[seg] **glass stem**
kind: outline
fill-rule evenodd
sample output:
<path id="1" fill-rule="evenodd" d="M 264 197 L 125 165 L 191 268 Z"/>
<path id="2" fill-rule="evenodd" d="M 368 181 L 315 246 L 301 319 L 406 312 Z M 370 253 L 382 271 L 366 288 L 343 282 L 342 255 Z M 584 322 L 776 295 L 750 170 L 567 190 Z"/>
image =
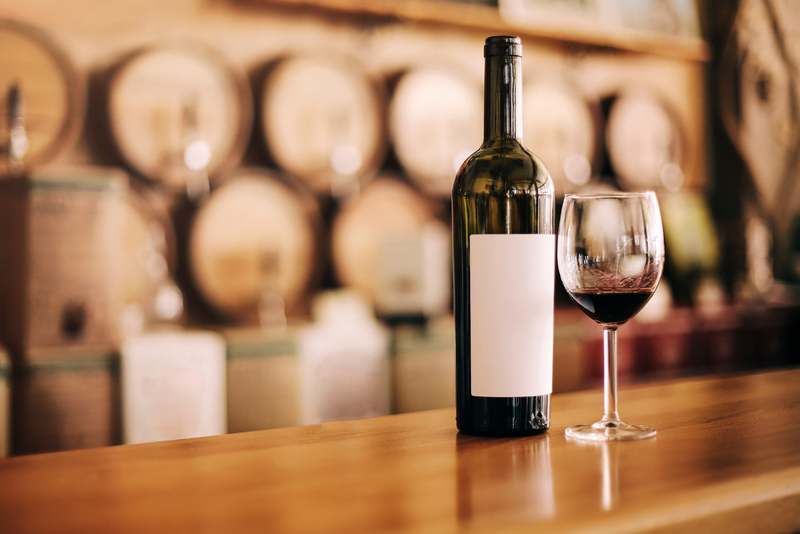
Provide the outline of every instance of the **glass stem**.
<path id="1" fill-rule="evenodd" d="M 616 327 L 604 327 L 604 413 L 603 422 L 620 422 L 617 410 L 617 354 Z"/>

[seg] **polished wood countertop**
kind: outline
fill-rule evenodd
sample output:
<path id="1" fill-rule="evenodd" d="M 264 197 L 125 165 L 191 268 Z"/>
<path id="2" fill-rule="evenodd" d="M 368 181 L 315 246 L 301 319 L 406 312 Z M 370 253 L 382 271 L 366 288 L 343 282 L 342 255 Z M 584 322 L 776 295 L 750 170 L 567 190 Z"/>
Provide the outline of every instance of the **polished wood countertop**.
<path id="1" fill-rule="evenodd" d="M 0 530 L 5 534 L 21 532 L 302 532 L 642 532 L 800 532 L 800 370 L 786 370 L 739 376 L 684 380 L 624 389 L 619 396 L 623 420 L 655 426 L 659 432 L 654 440 L 589 445 L 565 440 L 564 427 L 597 419 L 603 404 L 600 391 L 563 394 L 552 397 L 552 429 L 544 436 L 512 439 L 482 439 L 457 434 L 452 409 L 197 439 L 0 459 Z"/>

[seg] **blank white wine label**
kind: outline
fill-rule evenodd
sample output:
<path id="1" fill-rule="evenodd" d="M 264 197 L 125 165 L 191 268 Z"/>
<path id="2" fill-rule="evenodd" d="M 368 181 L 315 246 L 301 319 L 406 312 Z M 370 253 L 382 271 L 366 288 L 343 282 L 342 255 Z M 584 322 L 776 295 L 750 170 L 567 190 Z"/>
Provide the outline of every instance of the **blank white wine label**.
<path id="1" fill-rule="evenodd" d="M 550 394 L 552 390 L 554 311 L 555 234 L 473 234 L 470 239 L 471 395 L 483 397 L 529 397 Z"/>

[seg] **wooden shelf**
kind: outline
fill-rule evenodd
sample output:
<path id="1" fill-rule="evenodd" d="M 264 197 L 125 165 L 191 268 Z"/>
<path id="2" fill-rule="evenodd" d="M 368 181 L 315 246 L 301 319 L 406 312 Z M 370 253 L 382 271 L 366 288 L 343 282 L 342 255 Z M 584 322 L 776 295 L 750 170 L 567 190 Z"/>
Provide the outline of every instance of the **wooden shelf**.
<path id="1" fill-rule="evenodd" d="M 252 5 L 309 8 L 322 12 L 350 14 L 388 20 L 452 28 L 485 33 L 504 34 L 511 33 L 523 38 L 551 40 L 626 51 L 646 53 L 695 61 L 707 61 L 710 57 L 709 48 L 703 40 L 696 38 L 679 37 L 619 28 L 612 31 L 593 25 L 554 25 L 549 23 L 534 25 L 512 25 L 502 18 L 497 8 L 473 4 L 459 4 L 438 0 L 242 0 Z"/>

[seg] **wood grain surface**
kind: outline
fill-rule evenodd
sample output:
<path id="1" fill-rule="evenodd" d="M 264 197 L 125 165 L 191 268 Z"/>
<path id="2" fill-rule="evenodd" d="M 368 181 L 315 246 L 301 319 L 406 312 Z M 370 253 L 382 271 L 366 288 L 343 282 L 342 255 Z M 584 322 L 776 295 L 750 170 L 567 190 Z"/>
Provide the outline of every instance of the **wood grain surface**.
<path id="1" fill-rule="evenodd" d="M 722 378 L 685 380 L 626 389 L 619 396 L 624 420 L 654 425 L 660 433 L 652 440 L 594 445 L 569 442 L 564 437 L 564 427 L 597 419 L 602 404 L 599 391 L 559 395 L 553 397 L 553 427 L 545 436 L 513 439 L 486 439 L 458 435 L 451 409 L 189 440 L 22 457 L 0 460 L 0 515 L 3 532 L 487 532 L 535 532 L 795 532 L 800 526 L 800 369 Z"/>

